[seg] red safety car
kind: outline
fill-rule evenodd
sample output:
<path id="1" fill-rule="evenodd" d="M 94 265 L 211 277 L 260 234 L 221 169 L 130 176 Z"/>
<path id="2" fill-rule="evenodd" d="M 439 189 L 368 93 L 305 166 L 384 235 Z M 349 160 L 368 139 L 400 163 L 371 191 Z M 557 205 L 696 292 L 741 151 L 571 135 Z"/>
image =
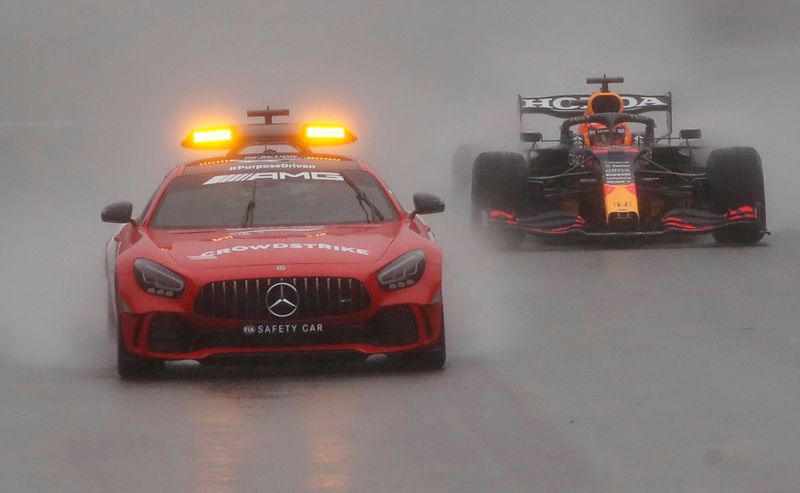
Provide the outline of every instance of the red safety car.
<path id="1" fill-rule="evenodd" d="M 312 152 L 312 147 L 350 143 L 357 139 L 347 128 L 337 125 L 273 123 L 272 117 L 288 115 L 288 110 L 248 111 L 248 116 L 264 117 L 265 122 L 193 131 L 181 145 L 191 149 L 224 149 L 225 156 L 181 164 L 168 173 L 141 214 L 133 219 L 131 202 L 116 202 L 102 210 L 102 221 L 124 224 L 107 243 L 107 270 L 110 314 L 118 328 L 118 373 L 124 378 L 148 375 L 163 368 L 166 361 L 195 359 L 203 363 L 228 363 L 274 355 L 339 353 L 365 357 L 376 353 L 426 368 L 441 368 L 446 358 L 442 295 L 441 252 L 430 229 L 418 215 L 444 211 L 444 203 L 433 194 L 414 194 L 414 211 L 406 212 L 377 174 L 365 162 L 347 157 Z"/>

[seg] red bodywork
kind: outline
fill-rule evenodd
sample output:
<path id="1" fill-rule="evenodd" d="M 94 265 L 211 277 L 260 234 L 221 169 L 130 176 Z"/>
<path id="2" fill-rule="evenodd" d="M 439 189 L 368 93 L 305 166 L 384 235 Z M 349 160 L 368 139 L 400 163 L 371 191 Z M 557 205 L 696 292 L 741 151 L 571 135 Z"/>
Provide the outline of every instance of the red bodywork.
<path id="1" fill-rule="evenodd" d="M 176 167 L 157 190 L 153 203 L 135 225 L 127 223 L 109 242 L 108 265 L 110 288 L 114 290 L 121 337 L 126 349 L 135 356 L 166 360 L 200 360 L 213 356 L 222 356 L 341 351 L 355 351 L 364 355 L 424 350 L 438 347 L 443 331 L 443 316 L 440 248 L 434 241 L 430 228 L 418 217 L 413 217 L 403 209 L 382 181 L 368 165 L 360 161 L 346 162 L 372 174 L 384 189 L 397 214 L 398 220 L 382 223 L 189 230 L 166 230 L 150 228 L 152 216 L 170 181 L 183 174 L 186 168 L 203 164 L 198 162 Z M 202 286 L 212 282 L 262 278 L 291 279 L 306 277 L 348 278 L 360 281 L 369 293 L 369 307 L 355 313 L 308 319 L 262 320 L 208 317 L 197 314 L 195 303 Z M 387 345 L 355 340 L 318 343 L 319 333 L 301 334 L 304 327 L 322 324 L 325 330 L 369 324 L 382 312 L 399 307 L 413 312 L 417 330 L 417 338 L 409 343 Z M 293 343 L 282 342 L 282 328 L 269 335 L 252 335 L 244 345 L 210 344 L 184 351 L 158 351 L 149 346 L 148 339 L 152 321 L 158 317 L 176 322 L 184 331 L 212 330 L 224 340 L 236 341 L 245 324 L 283 325 L 287 333 L 292 330 Z M 132 263 L 139 258 L 152 260 L 183 276 L 187 282 L 180 298 L 172 299 L 147 293 L 137 284 Z M 385 292 L 378 284 L 377 273 L 395 259 L 416 249 L 425 252 L 425 270 L 421 279 L 411 287 Z M 294 163 L 320 163 L 312 158 L 293 158 Z M 330 169 L 335 169 L 336 161 L 331 159 Z M 238 161 L 222 160 L 223 164 Z"/>

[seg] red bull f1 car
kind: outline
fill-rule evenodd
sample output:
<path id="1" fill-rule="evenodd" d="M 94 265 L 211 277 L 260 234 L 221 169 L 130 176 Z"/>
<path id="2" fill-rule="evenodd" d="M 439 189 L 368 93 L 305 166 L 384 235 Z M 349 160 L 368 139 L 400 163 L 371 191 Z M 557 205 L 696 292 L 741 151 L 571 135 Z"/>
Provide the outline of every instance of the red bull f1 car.
<path id="1" fill-rule="evenodd" d="M 609 83 L 623 83 L 622 77 L 587 79 L 587 84 L 601 84 L 601 89 L 590 95 L 562 95 L 545 97 L 519 98 L 521 127 L 524 114 L 540 114 L 564 118 L 558 138 L 551 147 L 541 147 L 542 133 L 521 131 L 521 141 L 533 143 L 526 155 L 504 152 L 486 152 L 479 155 L 472 166 L 472 226 L 506 247 L 519 244 L 527 234 L 547 236 L 653 236 L 669 234 L 711 234 L 720 243 L 752 244 L 760 241 L 766 232 L 765 193 L 760 156 L 751 146 L 714 149 L 702 163 L 698 157 L 700 147 L 689 143 L 701 137 L 698 129 L 681 130 L 677 139 L 672 136 L 672 95 L 619 94 L 609 90 Z M 666 113 L 667 134 L 658 137 L 655 133 L 655 120 L 642 114 L 655 111 Z"/>
<path id="2" fill-rule="evenodd" d="M 356 137 L 341 125 L 272 123 L 273 117 L 288 115 L 288 109 L 248 112 L 249 116 L 265 117 L 265 123 L 206 129 L 192 132 L 182 144 L 189 149 L 224 149 L 224 156 L 182 164 L 170 171 L 140 215 L 133 219 L 131 202 L 117 202 L 102 210 L 102 221 L 124 224 L 107 244 L 107 271 L 110 314 L 118 329 L 118 373 L 124 378 L 150 375 L 172 360 L 197 360 L 203 363 L 229 363 L 275 355 L 345 354 L 361 357 L 380 353 L 412 365 L 440 369 L 446 358 L 441 275 L 441 251 L 420 215 L 444 211 L 443 201 L 430 194 L 415 194 L 413 212 L 405 211 L 378 175 L 365 162 L 338 155 L 314 153 L 311 147 L 352 143 Z"/>

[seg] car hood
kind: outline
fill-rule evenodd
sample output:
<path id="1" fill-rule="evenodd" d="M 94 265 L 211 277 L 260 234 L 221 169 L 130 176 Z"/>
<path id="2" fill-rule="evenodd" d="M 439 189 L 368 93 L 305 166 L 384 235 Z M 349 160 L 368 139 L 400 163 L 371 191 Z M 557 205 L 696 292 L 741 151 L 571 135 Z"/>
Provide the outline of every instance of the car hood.
<path id="1" fill-rule="evenodd" d="M 319 263 L 354 264 L 375 262 L 384 254 L 398 234 L 401 222 L 380 224 L 255 228 L 220 229 L 206 230 L 150 230 L 148 235 L 156 246 L 166 252 L 181 266 L 190 269 L 220 268 L 283 264 L 312 264 Z"/>

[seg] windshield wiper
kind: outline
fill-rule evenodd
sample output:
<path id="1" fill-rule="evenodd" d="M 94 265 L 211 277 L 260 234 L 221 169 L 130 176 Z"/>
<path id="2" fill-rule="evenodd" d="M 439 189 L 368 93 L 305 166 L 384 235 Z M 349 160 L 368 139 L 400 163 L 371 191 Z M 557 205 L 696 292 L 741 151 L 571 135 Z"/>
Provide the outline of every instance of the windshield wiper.
<path id="1" fill-rule="evenodd" d="M 355 192 L 360 205 L 364 211 L 367 218 L 368 222 L 384 222 L 384 216 L 374 203 L 369 198 L 366 194 L 351 178 L 347 176 L 345 172 L 340 173 L 343 179 Z M 372 213 L 371 217 L 364 208 L 364 204 L 366 204 Z M 374 221 L 374 217 L 378 219 L 378 221 Z"/>
<path id="2" fill-rule="evenodd" d="M 240 227 L 249 227 L 252 223 L 254 213 L 255 205 L 255 200 L 257 181 L 253 179 L 253 186 L 251 199 L 248 203 L 245 214 Z"/>

